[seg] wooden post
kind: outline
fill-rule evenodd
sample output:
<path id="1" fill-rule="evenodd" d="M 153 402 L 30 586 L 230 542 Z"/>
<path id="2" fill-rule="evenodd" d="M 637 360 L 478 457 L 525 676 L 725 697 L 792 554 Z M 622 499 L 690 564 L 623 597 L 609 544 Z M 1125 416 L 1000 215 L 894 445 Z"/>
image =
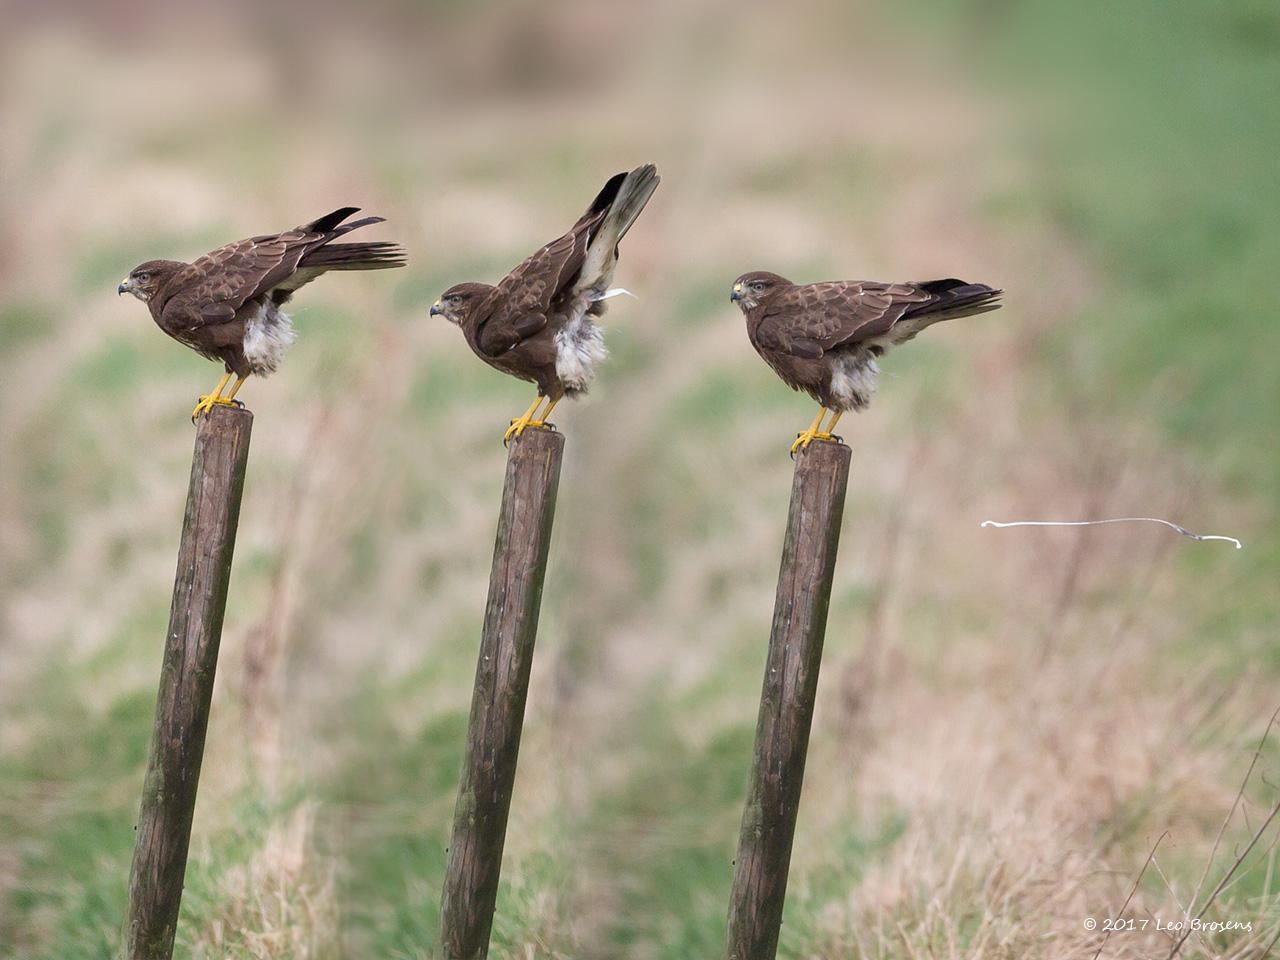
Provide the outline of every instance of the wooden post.
<path id="1" fill-rule="evenodd" d="M 164 647 L 155 722 L 140 808 L 130 882 L 125 956 L 130 960 L 168 960 L 172 955 L 227 593 L 253 417 L 247 410 L 220 406 L 199 418 L 169 623 Z"/>
<path id="2" fill-rule="evenodd" d="M 773 960 L 776 954 L 816 690 L 851 457 L 849 448 L 841 444 L 817 441 L 797 456 L 759 714 L 754 754 L 735 867 L 729 916 L 727 957 L 731 960 Z"/>
<path id="3" fill-rule="evenodd" d="M 447 864 L 441 915 L 441 944 L 443 960 L 479 960 L 487 956 L 527 694 L 564 444 L 562 434 L 536 427 L 522 433 L 510 445 L 469 723 L 468 737 Z"/>

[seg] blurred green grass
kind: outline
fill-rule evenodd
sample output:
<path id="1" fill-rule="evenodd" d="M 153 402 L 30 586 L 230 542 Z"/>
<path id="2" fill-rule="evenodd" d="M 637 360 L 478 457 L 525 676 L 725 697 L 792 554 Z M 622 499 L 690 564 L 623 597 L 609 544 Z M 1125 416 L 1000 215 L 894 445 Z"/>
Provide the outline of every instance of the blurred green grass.
<path id="1" fill-rule="evenodd" d="M 1015 207 L 1025 204 L 1064 227 L 1097 266 L 1103 287 L 1081 318 L 1046 344 L 1046 371 L 1085 373 L 1075 389 L 1114 392 L 1113 399 L 1159 419 L 1175 438 L 1198 448 L 1242 485 L 1275 503 L 1280 497 L 1280 458 L 1273 440 L 1280 425 L 1280 377 L 1272 361 L 1280 347 L 1271 279 L 1280 256 L 1280 193 L 1273 189 L 1280 125 L 1272 94 L 1280 85 L 1280 9 L 1264 0 L 1239 0 L 1214 6 L 1187 0 L 1062 5 L 1042 0 L 996 4 L 952 0 L 929 6 L 950 16 L 920 19 L 971 45 L 990 83 L 1026 100 L 1033 176 Z"/>

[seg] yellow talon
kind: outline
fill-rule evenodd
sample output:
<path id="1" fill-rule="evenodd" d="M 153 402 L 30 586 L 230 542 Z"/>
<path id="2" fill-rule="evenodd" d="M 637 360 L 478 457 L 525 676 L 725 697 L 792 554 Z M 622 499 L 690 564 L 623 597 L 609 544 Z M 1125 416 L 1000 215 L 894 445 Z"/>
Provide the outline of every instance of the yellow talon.
<path id="1" fill-rule="evenodd" d="M 530 425 L 531 421 L 525 418 L 518 418 L 511 421 L 510 425 L 504 434 L 504 444 L 508 442 L 512 439 L 521 435 L 526 428 Z"/>
<path id="2" fill-rule="evenodd" d="M 801 449 L 805 449 L 814 441 L 838 442 L 837 438 L 832 434 L 828 432 L 809 432 L 807 430 L 797 435 L 796 439 L 791 446 L 790 452 L 794 455 L 797 450 Z"/>
<path id="3" fill-rule="evenodd" d="M 842 411 L 835 412 L 831 421 L 826 430 L 822 430 L 822 421 L 827 413 L 827 409 L 823 406 L 809 427 L 798 435 L 790 448 L 790 452 L 793 457 L 798 450 L 805 449 L 815 440 L 838 442 L 831 432 L 842 415 Z"/>
<path id="4" fill-rule="evenodd" d="M 542 396 L 537 396 L 531 406 L 519 417 L 511 421 L 503 439 L 504 445 L 514 437 L 519 437 L 528 426 L 543 426 L 542 422 L 533 419 L 535 413 L 542 402 Z"/>
<path id="5" fill-rule="evenodd" d="M 520 418 L 512 421 L 504 435 L 504 443 L 515 437 L 520 436 L 527 428 L 548 428 L 550 425 L 543 419 L 530 419 Z M 555 429 L 552 425 L 550 429 Z"/>
<path id="6" fill-rule="evenodd" d="M 206 413 L 212 409 L 214 405 L 225 402 L 221 397 L 221 392 L 231 377 L 231 373 L 227 372 L 222 378 L 210 394 L 200 396 L 191 416 L 193 424 L 201 413 Z"/>
<path id="7" fill-rule="evenodd" d="M 804 431 L 797 435 L 790 448 L 790 452 L 793 456 L 799 449 L 806 449 L 817 435 L 808 431 Z"/>
<path id="8" fill-rule="evenodd" d="M 224 397 L 211 395 L 202 395 L 199 399 L 197 404 L 192 412 L 191 418 L 193 422 L 203 413 L 211 411 L 215 406 L 222 405 L 235 407 L 239 405 L 236 401 L 228 397 Z"/>
<path id="9" fill-rule="evenodd" d="M 544 398 L 538 396 L 530 407 L 519 417 L 511 421 L 509 426 L 504 436 L 504 445 L 514 437 L 519 437 L 528 427 L 543 428 L 548 428 L 547 419 L 560 399 L 550 401 L 539 417 L 535 415 Z"/>
<path id="10" fill-rule="evenodd" d="M 797 435 L 796 439 L 791 446 L 790 451 L 792 457 L 800 449 L 806 449 L 812 441 L 818 437 L 822 421 L 826 414 L 826 407 L 820 407 L 819 413 L 808 428 Z"/>

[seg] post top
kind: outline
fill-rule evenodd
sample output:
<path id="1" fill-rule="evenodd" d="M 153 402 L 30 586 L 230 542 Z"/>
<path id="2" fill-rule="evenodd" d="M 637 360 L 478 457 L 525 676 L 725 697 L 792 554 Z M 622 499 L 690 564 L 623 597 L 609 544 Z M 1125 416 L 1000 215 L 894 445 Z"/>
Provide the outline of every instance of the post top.
<path id="1" fill-rule="evenodd" d="M 842 442 L 816 440 L 808 446 L 800 449 L 795 454 L 796 467 L 798 471 L 807 464 L 814 468 L 832 465 L 848 465 L 851 461 L 851 448 Z"/>
<path id="2" fill-rule="evenodd" d="M 236 405 L 225 405 L 219 404 L 205 414 L 201 419 L 215 422 L 219 419 L 229 422 L 240 419 L 246 419 L 251 422 L 254 414 L 247 407 Z"/>
<path id="3" fill-rule="evenodd" d="M 521 434 L 512 438 L 508 443 L 508 447 L 513 456 L 517 450 L 522 449 L 531 451 L 561 450 L 565 443 L 565 435 L 552 428 L 542 427 L 528 427 Z"/>

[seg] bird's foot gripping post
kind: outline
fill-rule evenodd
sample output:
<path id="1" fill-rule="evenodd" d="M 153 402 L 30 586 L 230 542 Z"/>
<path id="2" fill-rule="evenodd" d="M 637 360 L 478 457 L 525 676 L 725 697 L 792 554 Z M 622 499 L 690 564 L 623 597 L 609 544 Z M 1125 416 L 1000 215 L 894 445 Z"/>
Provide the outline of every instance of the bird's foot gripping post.
<path id="1" fill-rule="evenodd" d="M 238 378 L 229 394 L 223 396 L 222 391 L 233 374 L 227 373 L 222 378 L 210 394 L 200 396 L 196 405 L 191 414 L 191 420 L 194 424 L 201 415 L 209 412 L 216 406 L 225 406 L 243 409 L 244 404 L 234 398 L 246 378 L 242 377 Z"/>
<path id="2" fill-rule="evenodd" d="M 727 960 L 772 960 L 776 955 L 798 807 L 799 803 L 851 457 L 850 448 L 838 443 L 821 443 L 805 448 L 796 463 L 757 727 L 753 760 L 734 873 L 728 925 Z"/>
<path id="3" fill-rule="evenodd" d="M 798 434 L 790 449 L 790 453 L 793 459 L 798 450 L 807 449 L 814 440 L 841 444 L 841 439 L 833 434 L 833 430 L 843 414 L 843 411 L 835 411 L 830 422 L 824 431 L 821 426 L 827 412 L 827 408 L 822 407 L 810 427 Z"/>
<path id="4" fill-rule="evenodd" d="M 191 414 L 191 419 L 194 424 L 202 415 L 209 412 L 217 406 L 221 406 L 242 409 L 244 404 L 239 401 L 214 395 L 203 395 L 198 398 L 198 402 Z"/>
<path id="5" fill-rule="evenodd" d="M 130 880 L 125 955 L 128 960 L 168 960 L 172 955 L 207 725 L 245 475 L 253 415 L 246 410 L 219 406 L 198 422 L 168 630 L 165 640 L 155 719 L 138 818 Z"/>
<path id="6" fill-rule="evenodd" d="M 544 399 L 540 394 L 521 417 L 512 420 L 503 437 L 504 446 L 508 445 L 513 438 L 518 437 L 528 428 L 537 428 L 555 431 L 555 426 L 546 421 L 559 400 L 551 400 L 540 416 L 535 416 Z"/>
<path id="7" fill-rule="evenodd" d="M 510 444 L 469 722 L 466 749 L 446 869 L 441 918 L 441 957 L 445 960 L 478 960 L 487 956 L 520 741 L 564 445 L 563 434 L 537 428 L 520 433 Z"/>

